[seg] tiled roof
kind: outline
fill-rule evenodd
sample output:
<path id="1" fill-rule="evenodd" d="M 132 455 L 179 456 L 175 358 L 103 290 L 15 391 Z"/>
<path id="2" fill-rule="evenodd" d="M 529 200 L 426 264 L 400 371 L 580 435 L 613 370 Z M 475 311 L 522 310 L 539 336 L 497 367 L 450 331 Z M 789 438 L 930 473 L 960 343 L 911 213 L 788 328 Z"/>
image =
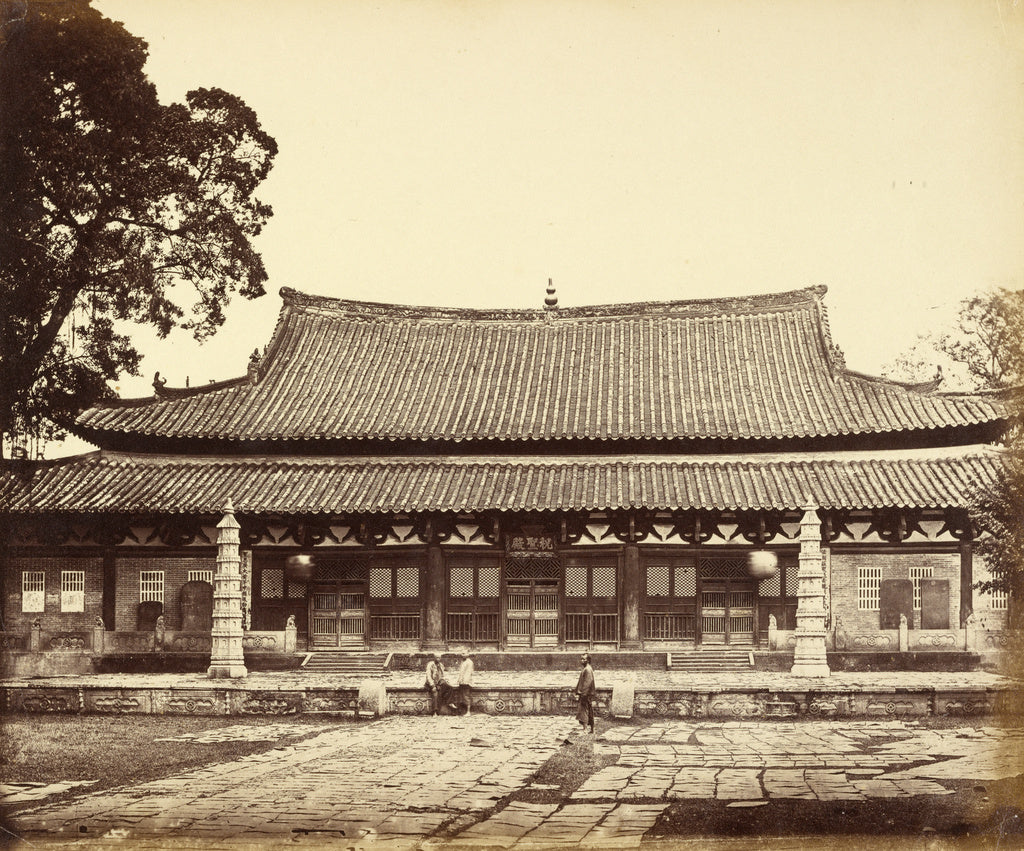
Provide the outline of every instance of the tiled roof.
<path id="1" fill-rule="evenodd" d="M 284 301 L 277 328 L 254 382 L 243 378 L 191 390 L 162 390 L 159 398 L 125 401 L 88 410 L 78 420 L 79 433 L 104 446 L 104 433 L 128 433 L 175 438 L 214 438 L 231 441 L 345 439 L 465 441 L 470 440 L 798 438 L 945 428 L 993 422 L 1006 416 L 1001 402 L 990 396 L 939 394 L 847 371 L 834 356 L 822 301 L 824 286 L 770 296 L 529 311 L 485 311 L 405 307 L 335 300 L 282 290 Z"/>
<path id="2" fill-rule="evenodd" d="M 559 510 L 643 507 L 654 509 L 697 508 L 744 509 L 799 508 L 811 501 L 823 508 L 944 507 L 964 505 L 972 487 L 991 481 L 1000 463 L 999 450 L 978 446 L 949 450 L 902 450 L 883 453 L 849 452 L 818 456 L 770 453 L 761 455 L 550 459 L 478 457 L 355 458 L 307 457 L 207 459 L 98 453 L 41 465 L 30 478 L 0 478 L 0 509 L 17 513 L 65 512 L 218 513 L 229 496 L 239 512 L 322 513 L 499 510 Z"/>

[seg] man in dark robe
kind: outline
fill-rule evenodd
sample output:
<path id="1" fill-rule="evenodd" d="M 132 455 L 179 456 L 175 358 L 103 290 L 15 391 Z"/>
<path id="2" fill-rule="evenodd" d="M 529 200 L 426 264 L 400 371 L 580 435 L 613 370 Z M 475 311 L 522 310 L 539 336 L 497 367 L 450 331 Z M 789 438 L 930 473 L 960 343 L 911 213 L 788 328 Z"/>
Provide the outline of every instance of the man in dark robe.
<path id="1" fill-rule="evenodd" d="M 576 688 L 576 693 L 579 703 L 579 709 L 576 717 L 585 731 L 589 728 L 589 733 L 594 734 L 593 700 L 596 695 L 596 688 L 594 675 L 588 655 L 584 654 L 580 661 L 582 668 Z"/>

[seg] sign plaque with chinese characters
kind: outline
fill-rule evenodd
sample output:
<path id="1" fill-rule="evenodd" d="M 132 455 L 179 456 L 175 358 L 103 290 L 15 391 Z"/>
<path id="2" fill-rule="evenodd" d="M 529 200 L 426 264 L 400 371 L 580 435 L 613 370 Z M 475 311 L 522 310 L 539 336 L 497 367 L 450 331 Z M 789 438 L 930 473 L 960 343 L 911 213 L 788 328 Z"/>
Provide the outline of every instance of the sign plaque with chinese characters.
<path id="1" fill-rule="evenodd" d="M 512 534 L 506 537 L 506 554 L 513 557 L 526 557 L 549 556 L 553 558 L 556 554 L 555 537 L 553 533 L 525 531 Z"/>

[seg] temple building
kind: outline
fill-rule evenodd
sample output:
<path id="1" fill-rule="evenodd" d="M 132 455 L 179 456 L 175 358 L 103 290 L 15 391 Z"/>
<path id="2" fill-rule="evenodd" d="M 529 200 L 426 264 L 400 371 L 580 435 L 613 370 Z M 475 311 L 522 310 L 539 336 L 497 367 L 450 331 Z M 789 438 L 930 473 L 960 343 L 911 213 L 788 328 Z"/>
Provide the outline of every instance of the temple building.
<path id="1" fill-rule="evenodd" d="M 6 532 L 3 631 L 66 635 L 93 629 L 130 633 L 151 628 L 154 614 L 168 631 L 186 631 L 182 613 L 184 591 L 214 578 L 217 524 L 229 499 L 240 524 L 244 626 L 250 632 L 283 630 L 291 618 L 300 649 L 595 649 L 684 651 L 719 646 L 791 652 L 795 643 L 801 521 L 808 511 L 820 530 L 821 579 L 817 581 L 829 650 L 891 649 L 902 615 L 912 648 L 961 650 L 971 613 L 997 616 L 1005 602 L 972 589 L 984 570 L 972 553 L 968 495 L 995 475 L 1009 411 L 996 395 L 940 392 L 936 384 L 905 385 L 850 370 L 830 335 L 822 287 L 752 297 L 563 308 L 552 294 L 539 310 L 441 309 L 338 300 L 285 289 L 277 329 L 240 378 L 177 390 L 155 381 L 153 397 L 106 402 L 81 413 L 74 430 L 99 451 L 49 462 L 15 464 L 3 477 L 0 501 Z"/>

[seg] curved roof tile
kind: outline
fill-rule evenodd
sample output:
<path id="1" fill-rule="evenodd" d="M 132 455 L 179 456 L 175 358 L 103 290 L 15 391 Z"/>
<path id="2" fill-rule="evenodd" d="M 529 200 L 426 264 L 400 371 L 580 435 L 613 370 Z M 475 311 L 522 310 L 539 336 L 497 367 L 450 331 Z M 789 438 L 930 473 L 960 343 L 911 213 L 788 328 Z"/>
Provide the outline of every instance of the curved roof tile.
<path id="1" fill-rule="evenodd" d="M 840 452 L 814 457 L 774 453 L 727 456 L 652 457 L 641 460 L 612 458 L 468 457 L 362 458 L 308 457 L 205 459 L 98 453 L 36 465 L 29 476 L 8 472 L 0 476 L 0 511 L 17 514 L 100 512 L 218 513 L 229 496 L 240 513 L 267 511 L 289 514 L 393 511 L 544 510 L 646 508 L 798 509 L 810 500 L 824 508 L 941 507 L 965 505 L 972 489 L 992 481 L 1001 462 L 999 450 L 983 446 L 937 450 L 898 450 L 882 453 Z"/>
<path id="2" fill-rule="evenodd" d="M 763 297 L 567 308 L 552 311 L 483 311 L 385 305 L 320 298 L 285 289 L 279 323 L 254 383 L 239 379 L 190 390 L 161 391 L 165 398 L 125 401 L 92 408 L 79 416 L 78 431 L 103 444 L 103 434 L 122 433 L 178 438 L 248 440 L 368 439 L 461 441 L 479 439 L 515 441 L 564 439 L 795 438 L 957 427 L 1005 419 L 1003 404 L 993 397 L 945 395 L 849 372 L 833 361 L 822 299 L 824 286 Z"/>

